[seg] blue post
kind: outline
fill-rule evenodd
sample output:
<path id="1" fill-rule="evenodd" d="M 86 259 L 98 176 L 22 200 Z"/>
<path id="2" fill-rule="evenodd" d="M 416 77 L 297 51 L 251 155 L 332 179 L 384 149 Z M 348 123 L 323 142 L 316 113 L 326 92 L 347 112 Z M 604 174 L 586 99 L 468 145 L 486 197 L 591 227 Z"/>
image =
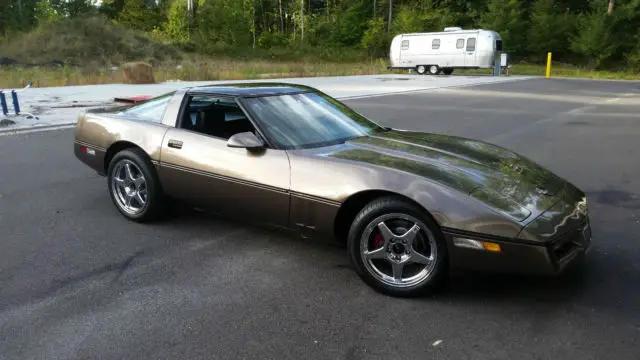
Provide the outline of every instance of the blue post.
<path id="1" fill-rule="evenodd" d="M 497 57 L 494 59 L 493 76 L 500 76 L 501 68 L 501 52 L 497 52 Z"/>
<path id="2" fill-rule="evenodd" d="M 14 90 L 12 90 L 12 97 L 14 109 L 16 115 L 19 115 L 20 111 L 20 109 L 17 92 Z"/>
<path id="3" fill-rule="evenodd" d="M 2 109 L 2 113 L 6 116 L 8 115 L 8 109 L 6 100 L 5 95 L 3 91 L 0 91 L 0 105 Z"/>

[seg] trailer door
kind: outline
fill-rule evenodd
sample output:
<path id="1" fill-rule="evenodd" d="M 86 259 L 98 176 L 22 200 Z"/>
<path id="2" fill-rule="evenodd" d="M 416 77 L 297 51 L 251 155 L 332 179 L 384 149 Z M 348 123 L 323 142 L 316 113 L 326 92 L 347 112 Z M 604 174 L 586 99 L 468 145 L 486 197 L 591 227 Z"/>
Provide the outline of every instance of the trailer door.
<path id="1" fill-rule="evenodd" d="M 404 65 L 405 67 L 408 62 L 409 58 L 410 58 L 408 53 L 410 45 L 410 41 L 411 40 L 402 38 L 399 54 L 399 63 Z"/>
<path id="2" fill-rule="evenodd" d="M 463 37 L 460 37 L 456 38 L 456 46 L 455 51 L 451 57 L 452 59 L 452 66 L 457 67 L 464 67 L 465 65 L 465 40 Z"/>
<path id="3" fill-rule="evenodd" d="M 475 67 L 477 66 L 476 61 L 476 37 L 469 37 L 466 42 L 465 57 L 465 67 Z"/>

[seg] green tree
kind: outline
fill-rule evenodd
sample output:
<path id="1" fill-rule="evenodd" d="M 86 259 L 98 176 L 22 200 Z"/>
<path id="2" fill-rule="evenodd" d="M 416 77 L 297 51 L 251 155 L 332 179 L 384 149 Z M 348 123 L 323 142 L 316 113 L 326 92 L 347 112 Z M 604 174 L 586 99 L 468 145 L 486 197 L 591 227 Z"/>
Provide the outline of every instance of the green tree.
<path id="1" fill-rule="evenodd" d="M 424 25 L 425 23 L 423 19 L 423 12 L 417 12 L 414 7 L 405 5 L 400 7 L 396 12 L 396 15 L 393 21 L 393 32 L 397 34 L 400 33 L 404 33 L 421 32 L 425 30 Z"/>
<path id="2" fill-rule="evenodd" d="M 480 15 L 486 11 L 487 5 L 487 0 L 421 0 L 420 3 L 423 4 L 421 11 L 426 24 L 425 28 L 429 31 L 442 31 L 444 27 L 455 26 L 459 26 L 465 28 L 470 28 L 477 27 L 480 19 Z"/>
<path id="3" fill-rule="evenodd" d="M 27 31 L 35 27 L 37 23 L 36 13 L 40 0 L 0 0 L 0 39 L 10 34 L 13 34 L 22 31 Z"/>
<path id="4" fill-rule="evenodd" d="M 352 0 L 348 1 L 336 1 L 333 13 L 328 16 L 324 15 L 320 16 L 316 15 L 310 17 L 305 27 L 308 34 L 308 45 L 335 48 L 339 48 L 356 46 L 362 43 L 363 36 L 368 27 L 368 22 L 371 18 L 372 14 L 371 3 L 367 0 Z M 305 34 L 305 42 L 307 42 L 307 37 Z M 333 5 L 335 0 L 331 0 Z"/>
<path id="5" fill-rule="evenodd" d="M 367 22 L 371 17 L 369 1 L 362 0 L 355 0 L 350 1 L 351 5 L 346 7 L 346 9 L 336 17 L 337 21 L 332 33 L 333 46 L 351 46 L 359 44 L 367 27 Z"/>
<path id="6" fill-rule="evenodd" d="M 497 31 L 503 39 L 504 47 L 504 51 L 518 57 L 526 54 L 526 36 L 528 28 L 528 21 L 524 5 L 521 0 L 490 0 L 487 6 L 487 11 L 482 14 L 480 22 L 481 28 Z"/>
<path id="7" fill-rule="evenodd" d="M 368 26 L 363 35 L 361 43 L 361 46 L 368 51 L 371 56 L 385 56 L 389 45 L 389 37 L 385 27 L 384 21 L 381 17 L 377 17 L 368 21 Z"/>
<path id="8" fill-rule="evenodd" d="M 50 6 L 55 12 L 58 16 L 73 18 L 92 11 L 95 10 L 93 0 L 49 0 Z"/>
<path id="9" fill-rule="evenodd" d="M 162 8 L 156 5 L 155 1 L 151 0 L 127 0 L 118 16 L 118 21 L 124 25 L 130 28 L 143 31 L 151 31 L 155 28 L 160 27 L 163 20 Z"/>
<path id="10" fill-rule="evenodd" d="M 214 53 L 223 50 L 227 50 L 231 48 L 244 48 L 252 46 L 253 42 L 253 37 L 251 31 L 251 27 L 252 21 L 250 7 L 253 6 L 252 2 L 247 2 L 235 0 L 207 0 L 201 2 L 197 9 L 194 21 L 195 25 L 194 41 L 199 48 L 208 53 Z"/>
<path id="11" fill-rule="evenodd" d="M 187 6 L 186 1 L 180 0 L 174 0 L 168 11 L 167 21 L 163 31 L 164 35 L 174 42 L 181 43 L 187 43 L 190 39 L 190 16 L 187 11 Z"/>
<path id="12" fill-rule="evenodd" d="M 572 51 L 581 56 L 587 64 L 596 68 L 600 68 L 608 62 L 616 50 L 615 38 L 613 32 L 613 26 L 614 18 L 607 15 L 606 10 L 607 4 L 599 4 L 594 1 L 589 13 L 579 15 L 577 25 L 577 35 L 572 38 L 570 47 Z"/>
<path id="13" fill-rule="evenodd" d="M 38 5 L 36 9 L 36 14 L 38 24 L 41 24 L 58 21 L 64 18 L 64 15 L 59 13 L 54 6 L 50 0 L 41 0 Z"/>
<path id="14" fill-rule="evenodd" d="M 563 58 L 568 55 L 569 40 L 566 34 L 573 33 L 575 18 L 566 10 L 560 10 L 554 0 L 536 0 L 533 4 L 531 14 L 531 26 L 527 43 L 529 51 L 533 58 L 544 58 L 547 52 L 553 52 L 554 59 Z"/>

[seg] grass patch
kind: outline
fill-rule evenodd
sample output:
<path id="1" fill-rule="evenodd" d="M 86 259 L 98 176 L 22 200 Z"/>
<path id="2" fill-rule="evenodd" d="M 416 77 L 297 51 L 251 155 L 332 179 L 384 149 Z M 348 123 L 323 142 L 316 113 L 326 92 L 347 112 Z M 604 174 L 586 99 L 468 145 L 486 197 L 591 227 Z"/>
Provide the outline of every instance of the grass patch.
<path id="1" fill-rule="evenodd" d="M 575 78 L 598 79 L 621 80 L 640 80 L 640 74 L 632 71 L 608 71 L 583 68 L 562 64 L 552 64 L 551 73 L 551 78 Z M 522 75 L 545 76 L 546 72 L 546 65 L 530 64 L 513 64 L 507 73 L 510 75 Z M 456 70 L 455 73 L 462 74 L 492 74 L 492 69 L 484 69 L 480 70 Z"/>
<path id="2" fill-rule="evenodd" d="M 356 62 L 341 63 L 305 60 L 305 61 L 288 61 L 220 59 L 212 59 L 205 57 L 190 57 L 182 61 L 166 61 L 157 65 L 153 70 L 156 81 L 161 82 L 175 80 L 192 81 L 239 80 L 277 78 L 387 74 L 407 74 L 404 70 L 388 71 L 386 61 L 381 59 Z M 28 67 L 0 68 L 0 88 L 16 88 L 25 86 L 31 80 L 35 87 L 43 87 L 119 83 L 123 83 L 122 71 L 118 69 L 114 71 L 111 67 L 85 68 L 67 66 L 62 68 Z M 553 65 L 551 77 L 630 80 L 640 80 L 640 74 L 629 72 L 598 71 L 562 65 Z M 509 71 L 509 75 L 524 75 L 545 76 L 545 66 L 533 64 L 514 64 Z M 456 70 L 453 74 L 474 74 L 491 75 L 491 69 L 481 70 Z"/>
<path id="3" fill-rule="evenodd" d="M 369 61 L 353 63 L 337 63 L 312 61 L 304 62 L 278 62 L 263 60 L 252 61 L 246 60 L 228 60 L 201 58 L 194 58 L 181 62 L 165 62 L 154 67 L 154 76 L 157 82 L 161 82 L 174 80 L 193 81 L 236 80 L 301 77 L 326 76 L 365 75 L 374 74 L 389 73 L 386 69 L 386 63 L 382 61 Z M 33 82 L 33 87 L 42 87 L 99 84 L 118 83 L 123 83 L 122 71 L 118 69 L 114 71 L 110 67 L 94 68 L 89 69 L 76 67 L 50 68 L 34 68 L 14 67 L 4 69 L 0 68 L 0 88 L 12 88 L 23 87 L 29 82 Z"/>

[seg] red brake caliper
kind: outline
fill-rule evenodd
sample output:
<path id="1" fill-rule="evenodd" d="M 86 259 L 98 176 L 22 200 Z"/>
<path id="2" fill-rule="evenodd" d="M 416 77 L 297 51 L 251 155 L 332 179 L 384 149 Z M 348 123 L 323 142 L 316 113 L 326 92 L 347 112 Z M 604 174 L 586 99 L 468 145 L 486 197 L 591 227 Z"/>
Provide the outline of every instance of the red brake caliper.
<path id="1" fill-rule="evenodd" d="M 374 249 L 377 249 L 383 246 L 384 244 L 384 239 L 381 234 L 380 232 L 377 232 L 374 239 Z"/>

